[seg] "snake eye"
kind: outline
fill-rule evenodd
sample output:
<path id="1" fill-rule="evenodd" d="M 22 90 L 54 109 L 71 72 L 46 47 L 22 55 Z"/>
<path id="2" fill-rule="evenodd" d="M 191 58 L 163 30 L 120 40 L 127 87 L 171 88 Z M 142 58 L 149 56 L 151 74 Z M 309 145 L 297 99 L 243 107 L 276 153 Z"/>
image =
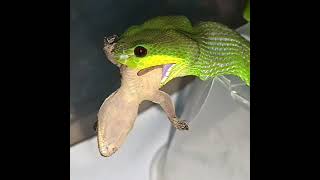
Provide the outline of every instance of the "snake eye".
<path id="1" fill-rule="evenodd" d="M 134 50 L 134 52 L 135 56 L 139 57 L 143 57 L 147 55 L 147 49 L 141 46 L 137 46 Z"/>

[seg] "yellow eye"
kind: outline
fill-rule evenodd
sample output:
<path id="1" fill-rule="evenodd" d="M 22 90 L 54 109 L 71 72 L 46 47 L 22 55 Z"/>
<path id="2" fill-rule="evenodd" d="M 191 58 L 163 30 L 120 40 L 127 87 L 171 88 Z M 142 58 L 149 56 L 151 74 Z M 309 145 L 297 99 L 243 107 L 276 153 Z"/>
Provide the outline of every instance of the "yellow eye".
<path id="1" fill-rule="evenodd" d="M 139 57 L 143 57 L 147 55 L 147 49 L 141 46 L 137 46 L 134 50 L 134 52 L 135 56 Z"/>

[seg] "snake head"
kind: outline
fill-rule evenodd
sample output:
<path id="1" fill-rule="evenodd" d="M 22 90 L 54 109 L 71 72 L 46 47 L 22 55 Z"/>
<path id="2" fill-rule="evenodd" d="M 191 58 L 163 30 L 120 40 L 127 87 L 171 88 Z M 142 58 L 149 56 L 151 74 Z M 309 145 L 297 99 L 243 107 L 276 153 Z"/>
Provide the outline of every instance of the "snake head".
<path id="1" fill-rule="evenodd" d="M 182 35 L 177 32 L 173 30 L 146 30 L 132 36 L 122 36 L 113 47 L 112 55 L 113 61 L 120 64 L 125 65 L 130 68 L 138 69 L 140 73 L 142 71 L 147 71 L 157 66 L 163 66 L 163 72 L 162 74 L 161 87 L 172 79 L 179 76 L 180 71 L 183 70 L 183 67 L 187 66 L 188 62 L 186 59 L 197 54 L 198 49 L 196 43 L 188 40 L 184 37 L 180 38 Z"/>
<path id="2" fill-rule="evenodd" d="M 198 55 L 198 48 L 197 43 L 192 40 L 189 36 L 192 28 L 191 24 L 187 18 L 182 16 L 166 16 L 164 17 L 157 17 L 147 21 L 140 25 L 135 25 L 130 27 L 118 38 L 110 38 L 105 40 L 105 48 L 109 58 L 115 64 L 119 64 L 126 65 L 127 67 L 136 69 L 140 71 L 144 71 L 157 66 L 163 66 L 163 72 L 161 86 L 165 84 L 170 80 L 181 75 L 180 71 L 185 67 L 188 61 L 186 59 L 196 55 Z"/>

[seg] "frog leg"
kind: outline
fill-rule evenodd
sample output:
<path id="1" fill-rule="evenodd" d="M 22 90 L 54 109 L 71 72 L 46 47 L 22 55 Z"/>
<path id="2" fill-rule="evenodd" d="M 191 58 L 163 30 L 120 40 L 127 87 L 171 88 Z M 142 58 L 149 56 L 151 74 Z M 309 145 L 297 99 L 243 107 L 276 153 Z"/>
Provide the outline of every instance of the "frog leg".
<path id="1" fill-rule="evenodd" d="M 159 104 L 166 113 L 171 123 L 176 129 L 181 130 L 188 130 L 189 128 L 187 121 L 178 119 L 176 116 L 176 114 L 175 109 L 170 97 L 167 93 L 164 92 L 159 90 L 159 91 L 156 92 L 150 100 L 155 103 Z"/>

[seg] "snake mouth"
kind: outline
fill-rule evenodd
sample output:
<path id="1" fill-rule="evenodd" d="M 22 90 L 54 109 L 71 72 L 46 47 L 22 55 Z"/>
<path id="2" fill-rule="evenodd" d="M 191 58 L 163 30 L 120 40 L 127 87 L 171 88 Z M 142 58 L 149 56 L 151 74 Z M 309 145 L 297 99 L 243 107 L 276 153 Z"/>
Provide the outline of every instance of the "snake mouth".
<path id="1" fill-rule="evenodd" d="M 176 64 L 167 64 L 163 65 L 159 65 L 146 68 L 139 71 L 138 71 L 137 75 L 140 76 L 141 76 L 153 70 L 158 68 L 162 68 L 162 72 L 161 83 L 165 82 L 169 76 L 172 69 L 175 65 Z"/>

